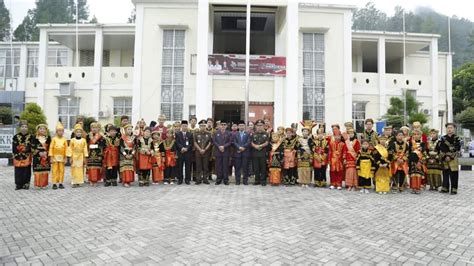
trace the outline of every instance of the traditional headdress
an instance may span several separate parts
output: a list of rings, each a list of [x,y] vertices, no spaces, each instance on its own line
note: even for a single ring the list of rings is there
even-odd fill
[[[47,124],[38,124],[36,127],[36,131],[40,130],[39,129],[39,128],[44,127],[47,131],[48,129],[48,128]]]
[[[64,130],[64,126],[63,125],[59,120],[56,126],[56,131],[60,130]]]
[[[80,130],[82,133],[83,129],[81,125],[81,123],[80,125],[79,123],[75,125],[74,128],[74,132],[78,130]]]

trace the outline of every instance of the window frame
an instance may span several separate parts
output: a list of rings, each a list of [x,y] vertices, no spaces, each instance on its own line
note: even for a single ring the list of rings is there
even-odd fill
[[[185,60],[186,30],[182,29],[163,29],[162,34],[163,39],[162,52],[161,81],[161,102],[160,109],[162,114],[165,114],[168,119],[172,121],[182,119],[184,115],[184,80]],[[182,45],[180,46],[176,45],[177,39],[177,32],[182,33],[183,34]],[[182,55],[181,57],[182,61],[179,65],[175,62],[177,55],[176,51],[182,51]],[[173,34],[171,47],[166,43],[167,39],[165,35],[171,33]],[[171,55],[171,65],[166,62],[167,58],[165,55]],[[169,81],[165,80],[165,76],[164,73],[169,71]],[[176,100],[175,94],[181,94],[181,101]],[[165,101],[165,93],[169,93],[169,101]],[[181,69],[181,73],[176,73],[177,69]],[[169,108],[169,112],[165,110]],[[176,82],[180,80],[183,82]]]
[[[61,97],[57,97],[58,103],[58,119],[60,119],[66,129],[71,129],[75,126],[76,119],[79,114],[80,110],[80,97],[73,97],[59,96]],[[64,113],[62,112],[62,108],[64,111],[64,108],[66,108],[66,112]],[[70,99],[68,102],[68,98]]]
[[[313,120],[319,122],[325,121],[325,105],[326,101],[325,96],[325,55],[326,57],[325,48],[325,33],[321,32],[303,32],[302,35],[303,40],[302,55],[303,92],[302,106],[303,108],[303,119]],[[311,36],[312,44],[309,50],[305,45],[305,36]],[[311,54],[311,61],[307,63],[305,54]],[[309,76],[305,74],[309,72]],[[311,82],[306,82],[307,79]],[[307,97],[309,95],[312,97]]]

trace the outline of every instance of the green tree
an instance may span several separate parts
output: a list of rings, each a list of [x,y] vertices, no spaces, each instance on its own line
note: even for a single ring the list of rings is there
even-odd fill
[[[127,23],[135,23],[136,19],[136,9],[134,8],[131,13],[127,21]]]
[[[6,106],[0,106],[0,123],[6,125],[11,125],[12,123],[12,118],[13,114],[11,108]]]
[[[469,107],[463,111],[456,116],[456,121],[462,125],[462,127],[468,129],[472,132],[474,132],[474,107]]]
[[[356,30],[384,30],[387,18],[386,14],[376,8],[374,2],[368,2],[364,8],[358,9],[354,12],[353,17],[353,24],[352,28]]]
[[[85,116],[83,116],[84,118],[84,131],[86,132],[90,132],[90,127],[91,123],[96,122],[98,121],[93,117]]]
[[[98,20],[95,15],[94,15],[89,22],[89,23],[94,24],[94,23],[98,23]]]
[[[43,112],[43,111],[40,106],[35,103],[27,103],[25,109],[20,115],[20,119],[22,120],[26,120],[28,123],[29,132],[33,134],[36,130],[36,126],[40,124],[45,124],[47,120],[46,121],[46,117]]]
[[[474,107],[474,63],[470,62],[463,65],[459,68],[454,71],[453,76],[453,110],[454,114],[460,113],[467,107]]]
[[[393,125],[396,129],[402,126],[404,122],[404,103],[403,99],[396,97],[391,97],[390,100],[390,106],[387,111],[387,112],[382,118],[386,120],[388,125]],[[411,94],[406,94],[406,104],[407,122],[411,124],[415,121],[418,121],[423,124],[427,122],[427,116],[419,111],[421,103],[417,101]]]
[[[0,41],[5,41],[10,35],[10,15],[9,11],[6,7],[4,1],[5,0],[0,0]]]
[[[20,25],[16,28],[13,34],[16,41],[27,41],[32,40],[34,39],[33,34],[37,34],[35,33],[36,29],[36,26],[34,22],[33,23],[34,15],[33,10],[30,9]],[[38,36],[35,37],[38,38]]]
[[[60,1],[56,0],[36,0],[36,7],[28,12],[22,23],[18,26],[14,33],[15,40],[26,41],[37,41],[39,38],[39,30],[36,25],[46,23],[76,23],[76,5],[74,0],[64,0]],[[87,0],[78,0],[78,4],[79,8],[78,13],[78,19],[79,23],[87,23],[89,15]]]

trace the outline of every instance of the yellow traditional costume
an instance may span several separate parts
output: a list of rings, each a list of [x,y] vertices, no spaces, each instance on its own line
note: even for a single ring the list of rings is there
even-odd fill
[[[49,148],[49,155],[51,159],[52,169],[52,180],[53,184],[62,184],[64,181],[64,168],[66,161],[66,153],[68,145],[65,136],[58,136],[56,133],[56,136],[52,138],[50,147]],[[59,130],[64,130],[64,126],[59,121],[56,127],[56,132]]]
[[[88,158],[87,141],[82,137],[78,138],[74,137],[70,141],[68,152],[67,151],[67,156],[71,158],[71,181],[72,185],[79,185],[84,183],[84,163],[87,156]],[[74,133],[79,130],[82,134],[83,130],[81,124],[76,124],[74,127]]]
[[[390,180],[391,176],[390,171],[390,161],[388,158],[388,153],[387,148],[380,144],[375,145],[374,157],[377,167],[375,174],[376,186],[376,192],[381,193],[386,193],[390,191]]]

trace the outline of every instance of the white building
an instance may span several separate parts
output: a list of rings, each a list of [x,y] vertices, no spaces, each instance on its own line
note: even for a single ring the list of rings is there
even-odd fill
[[[75,25],[40,25],[40,43],[0,44],[0,81],[3,77],[4,90],[24,91],[24,101],[38,103],[44,108],[49,124],[54,124],[60,118],[70,128],[77,114],[91,115],[103,122],[111,122],[113,118],[125,114],[132,116],[134,121],[143,118],[147,121],[156,120],[159,113],[165,113],[169,120],[181,120],[195,114],[199,119],[210,117],[238,120],[244,118],[245,76],[241,73],[245,49],[246,0],[133,0],[137,11],[136,24],[101,24],[79,25],[77,42]],[[391,97],[403,97],[403,92],[412,93],[422,104],[422,111],[430,116],[429,126],[439,129],[444,122],[452,120],[451,54],[437,52],[439,35],[428,34],[351,31],[353,6],[329,5],[283,0],[252,0],[251,39],[251,73],[249,85],[250,121],[267,115],[277,125],[289,126],[293,122],[308,119],[330,123],[353,121],[358,125],[366,118],[380,119],[387,109]],[[11,49],[15,54],[14,75],[4,69],[9,69]],[[281,72],[286,63],[286,72]]]

